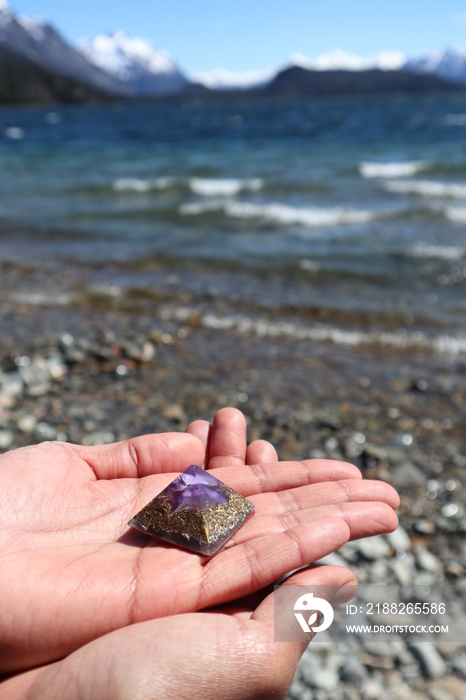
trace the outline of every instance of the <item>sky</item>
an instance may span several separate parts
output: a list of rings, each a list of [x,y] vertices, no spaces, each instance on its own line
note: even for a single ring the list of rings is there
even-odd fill
[[[466,48],[466,0],[278,0],[232,0],[228,2],[216,0],[120,0],[81,0],[74,2],[59,0],[9,0],[10,7],[15,13],[47,19],[74,45],[82,38],[120,28],[130,36],[140,36],[152,42],[156,47],[166,49],[184,71],[191,76],[220,67],[233,71],[274,68],[286,64],[292,55],[300,54],[313,59],[337,49],[363,57],[374,56],[385,50],[400,52],[411,56],[450,46]]]

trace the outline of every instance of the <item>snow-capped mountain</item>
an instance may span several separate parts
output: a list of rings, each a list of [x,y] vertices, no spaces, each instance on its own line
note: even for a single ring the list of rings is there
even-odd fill
[[[108,36],[101,36],[85,42],[83,51],[71,46],[52,25],[43,20],[16,15],[10,8],[6,0],[0,0],[0,46],[19,56],[23,56],[37,64],[59,75],[70,77],[112,94],[122,96],[160,95],[178,91],[187,85],[187,81],[166,52],[158,51],[142,39],[129,39],[120,31]]]
[[[403,67],[407,70],[435,74],[442,77],[462,83],[466,83],[466,51],[458,49],[435,50],[429,54],[408,60]]]
[[[152,95],[178,92],[184,88],[188,82],[167,52],[155,48],[152,44],[141,38],[128,38],[123,31],[118,30],[104,35],[99,35],[93,38],[84,39],[80,44],[81,51],[88,61],[120,82],[128,86],[140,95]]]
[[[68,44],[54,27],[42,19],[32,19],[27,17],[15,15],[5,0],[0,0],[0,46],[19,56],[24,56],[35,63],[60,75],[71,77],[108,92],[120,94],[126,94],[127,90],[124,86],[116,82],[113,78],[94,66],[77,50]]]
[[[292,55],[288,62],[274,69],[253,70],[240,72],[233,72],[219,67],[207,72],[196,74],[194,77],[198,82],[211,89],[251,89],[260,87],[271,81],[280,72],[292,67],[298,67],[315,71],[338,70],[360,71],[375,68],[383,70],[395,70],[401,68],[406,60],[404,54],[394,51],[385,51],[375,56],[362,57],[338,50],[319,55],[316,59],[311,59],[304,55],[297,53]]]

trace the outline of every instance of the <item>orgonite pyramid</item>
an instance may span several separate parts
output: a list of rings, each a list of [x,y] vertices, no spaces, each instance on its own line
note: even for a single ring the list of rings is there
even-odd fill
[[[214,555],[253,513],[255,507],[252,503],[208,472],[195,465],[191,465],[158,495],[133,517],[129,524],[132,528],[177,545],[205,555]]]

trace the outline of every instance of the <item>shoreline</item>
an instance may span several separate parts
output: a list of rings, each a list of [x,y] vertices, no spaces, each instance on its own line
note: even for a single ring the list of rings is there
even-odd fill
[[[380,583],[399,587],[414,582],[448,586],[451,604],[464,605],[464,565],[466,524],[463,477],[466,460],[464,446],[465,386],[457,382],[458,363],[444,363],[440,374],[427,374],[425,353],[398,354],[343,347],[242,334],[235,330],[206,328],[200,324],[90,309],[67,310],[25,305],[2,324],[17,322],[23,332],[0,343],[0,451],[50,439],[92,444],[117,441],[141,433],[184,430],[190,421],[200,417],[211,419],[218,407],[236,405],[248,417],[249,439],[266,438],[276,446],[281,459],[328,458],[353,462],[366,478],[385,479],[401,492],[400,529],[390,535],[350,543],[328,557],[328,563],[347,565],[354,570],[361,584]],[[417,656],[417,647],[398,637],[381,647],[382,658],[371,640],[356,639],[336,645],[310,645],[301,662],[287,700],[310,698],[337,700],[381,697],[388,692],[416,700],[437,699],[432,688],[454,700],[463,698],[466,682],[458,644],[426,642],[427,651]],[[42,332],[31,338],[31,329],[42,325]]]
[[[20,375],[23,388],[2,405],[2,426],[14,433],[13,447],[36,435],[24,433],[15,426],[16,412],[36,411],[39,422],[48,422],[50,428],[76,442],[93,440],[90,424],[73,420],[73,402],[85,404],[95,394],[91,409],[99,414],[93,421],[100,432],[110,432],[119,440],[138,432],[180,430],[197,417],[210,417],[223,405],[235,405],[246,414],[251,430],[250,440],[263,437],[274,442],[282,459],[333,458],[355,462],[371,478],[393,479],[392,469],[413,464],[426,481],[433,478],[454,478],[466,464],[464,445],[466,406],[466,366],[462,360],[433,356],[423,352],[395,353],[379,346],[351,347],[250,334],[233,329],[207,327],[190,317],[182,322],[167,318],[125,315],[111,311],[21,305],[1,316],[0,369],[5,387]],[[48,412],[53,403],[60,403],[60,410]],[[51,361],[51,375],[45,364]],[[138,406],[136,417],[131,406]]]
[[[332,458],[357,464],[366,478],[387,480],[401,493],[400,530],[388,536],[350,543],[329,557],[329,563],[351,566],[361,584],[421,582],[447,586],[457,606],[464,605],[466,509],[464,498],[464,471],[466,464],[466,360],[463,353],[436,353],[420,344],[407,347],[370,343],[355,345],[264,331],[264,325],[253,327],[248,307],[206,289],[197,293],[179,289],[176,278],[164,270],[150,294],[114,294],[107,275],[95,267],[70,268],[53,265],[50,276],[32,265],[0,265],[2,300],[0,308],[0,452],[45,440],[64,440],[85,444],[112,442],[143,433],[184,430],[194,418],[212,418],[218,408],[228,405],[239,407],[247,417],[250,439],[270,439],[282,459]],[[362,697],[409,697],[418,700],[462,700],[466,685],[459,644],[426,642],[427,654],[418,658],[408,642],[398,637],[384,645],[382,658],[372,642],[357,639],[327,648],[311,644],[300,665],[288,699],[357,700]],[[235,313],[242,323],[208,323],[205,319],[232,318]],[[329,319],[305,318],[307,328]],[[102,285],[89,294],[90,281]],[[72,299],[74,289],[82,295]]]

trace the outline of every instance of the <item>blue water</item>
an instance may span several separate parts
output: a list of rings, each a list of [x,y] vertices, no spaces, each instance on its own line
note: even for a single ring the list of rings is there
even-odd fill
[[[13,264],[27,263],[73,272],[91,264],[96,272],[93,278],[123,293],[132,288],[151,290],[156,284],[204,296],[214,291],[228,306],[223,317],[211,317],[211,323],[237,323],[233,307],[239,300],[260,312],[273,311],[281,320],[321,309],[331,314],[333,331],[376,327],[380,339],[425,332],[438,345],[440,337],[465,347],[466,205],[466,102],[463,96],[428,96],[264,102],[198,103],[0,110],[0,259]]]

